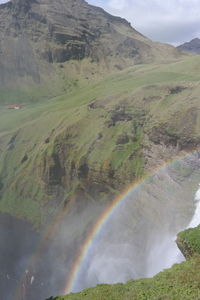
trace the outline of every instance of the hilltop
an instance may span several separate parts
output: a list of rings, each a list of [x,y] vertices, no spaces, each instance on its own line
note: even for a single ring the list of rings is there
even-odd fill
[[[170,61],[181,57],[181,53],[171,46],[152,42],[132,28],[126,20],[112,16],[100,8],[89,5],[83,0],[59,0],[55,2],[48,0],[13,0],[5,4],[0,5],[0,17],[1,21],[0,28],[0,64],[1,68],[0,79],[0,103],[15,104],[21,102],[38,102],[70,91],[79,83],[86,83],[108,72],[120,70],[128,66],[144,63]]]

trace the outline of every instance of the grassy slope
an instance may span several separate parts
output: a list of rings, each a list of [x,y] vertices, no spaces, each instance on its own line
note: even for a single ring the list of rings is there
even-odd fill
[[[77,170],[85,159],[93,173],[89,174],[88,181],[102,170],[103,182],[107,184],[107,189],[116,194],[123,184],[127,184],[144,173],[144,158],[142,154],[142,149],[145,144],[144,135],[149,133],[153,128],[168,123],[168,130],[178,135],[183,136],[183,126],[186,133],[188,124],[183,124],[187,111],[194,108],[197,113],[196,121],[189,135],[199,140],[200,125],[199,104],[200,57],[194,56],[170,65],[139,65],[111,75],[94,83],[86,84],[64,95],[43,103],[34,104],[29,102],[22,111],[9,111],[1,104],[0,117],[0,184],[1,190],[0,211],[7,212],[28,219],[37,226],[45,222],[46,218],[57,211],[58,202],[53,206],[47,204],[50,198],[45,181],[44,176],[48,177],[49,167],[53,166],[52,154],[59,153],[62,164],[68,169],[73,162]],[[71,184],[63,186],[63,203],[83,182],[76,176]],[[126,115],[131,115],[131,121],[124,120],[118,121],[114,124],[108,125],[117,110],[124,111]],[[124,135],[128,136],[128,142],[119,144],[116,139]],[[181,86],[181,92],[171,94],[170,90],[177,87]],[[109,179],[109,171],[114,171],[115,179]],[[95,103],[95,108],[88,108],[89,103]],[[102,193],[102,198],[106,197],[106,191]],[[61,144],[63,149],[58,150]]]
[[[118,300],[173,300],[196,300],[200,299],[200,260],[199,251],[200,247],[199,232],[199,227],[194,229],[190,229],[179,234],[190,246],[198,248],[198,255],[183,263],[174,265],[172,268],[164,271],[152,278],[134,281],[130,281],[125,284],[105,285],[98,285],[97,287],[85,290],[79,293],[58,297],[53,300]]]
[[[132,300],[130,299],[139,300],[196,300],[200,299],[200,271],[200,259],[199,257],[175,266],[170,269],[158,274],[158,275],[153,278],[148,279],[144,279],[136,281],[130,281],[125,284],[105,285],[99,285],[95,288],[88,289],[76,294],[71,294],[66,296],[62,296],[54,298],[54,300],[79,300],[83,299],[88,300]]]
[[[95,288],[87,289],[79,293],[70,295],[57,297],[51,299],[58,300],[105,300],[156,300],[196,300],[200,299],[200,258],[198,257],[186,262],[174,266],[170,269],[158,274],[154,278],[138,280],[139,281],[130,281],[125,284],[105,285],[99,285]]]

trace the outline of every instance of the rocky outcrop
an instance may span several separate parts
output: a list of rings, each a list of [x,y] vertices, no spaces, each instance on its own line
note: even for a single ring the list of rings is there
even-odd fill
[[[200,236],[199,234],[200,230],[200,226],[197,227],[188,229],[178,234],[177,240],[176,241],[179,248],[187,260],[188,260],[197,255],[199,256],[200,254]]]
[[[176,241],[178,247],[184,256],[187,260],[191,259],[196,253],[196,251],[194,251],[194,249],[184,240],[179,237],[178,237]]]

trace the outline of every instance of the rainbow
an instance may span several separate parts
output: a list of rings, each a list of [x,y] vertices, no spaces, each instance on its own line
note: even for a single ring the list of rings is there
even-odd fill
[[[72,263],[72,266],[68,273],[65,286],[61,292],[61,294],[67,294],[73,291],[75,286],[78,281],[83,264],[87,259],[92,248],[92,247],[98,239],[100,234],[105,228],[107,224],[117,210],[133,192],[140,188],[140,187],[147,179],[155,174],[159,171],[180,160],[190,156],[190,155],[198,153],[198,148],[190,152],[185,152],[178,156],[171,159],[159,166],[155,169],[151,171],[141,178],[135,181],[114,199],[105,209],[96,222],[93,226],[89,233],[88,233]],[[39,263],[40,255],[44,252],[50,238],[54,236],[59,229],[59,225],[65,217],[67,212],[71,210],[71,206],[73,206],[73,200],[71,205],[64,208],[60,208],[52,223],[46,229],[43,235],[43,238],[37,248],[30,261],[27,265],[27,269],[29,269],[29,265],[36,265]],[[19,300],[21,299],[21,288],[25,280],[25,276],[19,279],[19,285],[16,291],[14,299]]]
[[[63,290],[62,294],[67,294],[72,292],[78,280],[81,269],[83,264],[87,259],[88,253],[90,253],[92,246],[97,240],[100,234],[110,219],[116,211],[130,195],[144,183],[149,177],[154,175],[157,172],[167,167],[172,164],[193,154],[198,153],[198,150],[193,150],[195,151],[185,153],[178,156],[168,161],[163,164],[136,181],[135,181],[127,188],[112,201],[100,216],[87,236],[82,245],[77,255],[74,260],[73,264],[69,273],[70,275]]]

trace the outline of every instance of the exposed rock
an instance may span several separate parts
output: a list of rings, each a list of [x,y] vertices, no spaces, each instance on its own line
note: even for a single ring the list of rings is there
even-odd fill
[[[187,88],[183,86],[178,86],[170,88],[170,94],[176,94],[180,93],[185,89]]]
[[[22,163],[23,163],[28,160],[28,156],[29,155],[25,154],[22,159],[21,162]]]
[[[3,186],[2,179],[0,177],[0,190],[2,190],[4,185]]]
[[[15,145],[15,141],[17,137],[18,134],[17,133],[13,135],[8,143],[7,147],[7,151],[8,150],[10,151],[14,149]]]
[[[88,164],[85,162],[82,164],[81,165],[78,170],[78,174],[79,178],[87,178],[89,170]]]
[[[170,132],[171,131],[167,130],[166,125],[162,125],[164,126],[154,127],[152,130],[149,136],[151,141],[152,141],[156,144],[160,144],[163,143],[167,146],[173,145],[171,146],[177,147],[178,145],[179,137],[176,133]]]
[[[44,162],[44,169],[43,169],[45,181],[47,185],[47,186],[52,187],[50,186],[62,185],[62,179],[65,173],[64,174],[64,169],[61,163],[59,155],[57,153],[53,153],[51,157],[46,157],[45,161]]]
[[[50,142],[50,138],[49,137],[45,139],[45,143],[48,144]]]
[[[111,114],[111,120],[113,124],[113,126],[118,122],[127,122],[132,120],[133,118],[134,117],[130,114],[125,112],[127,111],[123,110],[118,110],[120,111],[115,110],[117,111],[112,111]]]
[[[117,145],[122,144],[127,144],[129,141],[129,137],[126,135],[122,135],[118,137],[116,143]]]
[[[179,237],[178,237],[176,241],[178,247],[184,256],[187,260],[191,259],[195,254],[196,253],[192,247],[184,240]]]
[[[99,141],[103,136],[103,134],[102,133],[98,133],[97,138]]]
[[[200,255],[200,235],[199,237],[200,226],[199,226],[195,228],[190,228],[184,231],[179,233],[177,238],[176,242],[179,248],[187,260],[191,259],[192,257],[196,255]]]
[[[171,146],[176,147],[180,150],[188,150],[196,148],[200,141],[194,134],[197,122],[197,118],[198,112],[193,106],[185,111],[179,112],[176,117],[171,120],[171,124],[167,123],[165,124],[161,124],[158,126],[154,126],[149,134],[150,140],[157,144],[164,144],[167,146]]]
[[[143,100],[145,102],[154,102],[152,101],[163,99],[159,96],[147,96],[149,97],[144,97]]]

